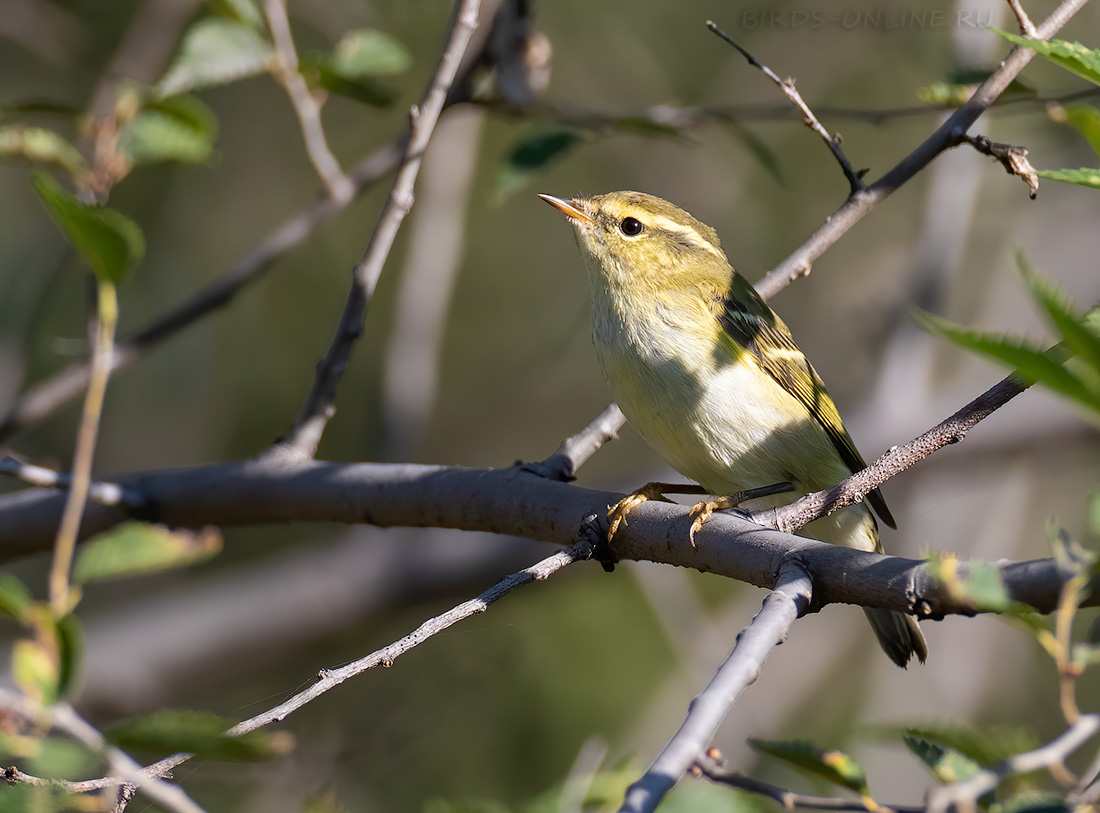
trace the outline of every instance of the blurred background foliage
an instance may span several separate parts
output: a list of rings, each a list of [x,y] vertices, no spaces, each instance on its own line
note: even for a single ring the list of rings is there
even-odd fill
[[[320,452],[325,459],[417,461],[495,467],[544,457],[608,403],[588,338],[586,280],[569,230],[532,193],[589,194],[633,187],[675,201],[718,230],[733,265],[754,281],[800,244],[843,201],[848,188],[832,158],[768,81],[703,27],[711,17],[778,74],[791,77],[855,165],[876,179],[935,128],[945,112],[920,92],[962,70],[994,67],[1008,46],[970,20],[1009,30],[1016,24],[1000,3],[786,3],[563,1],[537,4],[535,24],[553,47],[550,87],[527,108],[491,101],[449,109],[426,156],[415,208],[389,260]],[[526,589],[405,656],[390,669],[364,675],[297,713],[283,725],[298,739],[292,754],[260,765],[187,764],[176,776],[210,810],[290,811],[325,797],[352,811],[446,809],[438,800],[493,799],[509,810],[555,786],[584,759],[644,765],[678,724],[685,708],[759,604],[760,591],[706,575],[630,563],[610,574],[582,565]],[[552,548],[530,542],[440,531],[300,526],[226,530],[224,554],[188,570],[89,588],[80,610],[88,638],[82,709],[98,724],[152,708],[191,706],[241,719],[277,703],[327,667],[371,651]],[[1096,197],[1086,189],[1044,182],[1036,202],[994,163],[965,148],[945,155],[862,222],[773,303],[823,376],[867,459],[931,426],[1001,378],[1001,371],[913,328],[907,314],[915,305],[977,328],[1046,335],[1014,267],[1017,249],[1083,306],[1100,300]],[[110,383],[95,468],[97,476],[249,457],[290,428],[344,303],[351,269],[362,253],[389,186],[385,177],[225,307],[166,342]],[[1031,640],[992,617],[925,623],[931,662],[902,674],[877,654],[858,611],[832,606],[801,622],[725,725],[717,743],[734,766],[752,773],[756,759],[745,738],[808,737],[860,756],[882,801],[916,803],[929,781],[898,746],[874,738],[875,726],[943,719],[1031,726],[1042,741],[1060,732],[1053,667]],[[316,198],[320,189],[285,94],[268,75],[197,92],[217,117],[216,149],[206,163],[141,166],[112,190],[109,203],[139,223],[149,244],[142,268],[120,291],[123,338],[225,271],[279,223]],[[1100,469],[1096,429],[1047,393],[1027,392],[966,439],[885,488],[900,529],[884,539],[889,552],[915,557],[930,548],[990,559],[1046,556],[1045,522],[1054,515],[1074,537],[1090,539],[1085,508]],[[39,123],[81,140],[73,117],[14,109],[31,100],[86,110],[138,12],[159,9],[146,41],[169,44],[139,70],[155,81],[187,26],[209,8],[181,0],[8,0],[0,35],[0,120]],[[84,354],[90,290],[83,272],[34,197],[27,167],[5,162],[0,172],[0,406]],[[347,30],[372,28],[394,37],[411,55],[409,70],[384,78],[395,100],[383,108],[332,95],[322,115],[333,152],[345,167],[397,137],[435,64],[451,9],[444,0],[303,0],[289,4],[298,53],[329,52]],[[975,132],[1028,148],[1039,169],[1096,165],[1087,140],[1058,120],[1059,99],[1088,85],[1035,59],[1018,95],[982,119]],[[623,490],[672,475],[628,428],[579,472],[581,485]],[[25,457],[60,468],[70,465],[77,403],[5,442]],[[672,130],[635,121],[656,106],[722,108],[723,117]],[[683,809],[729,809],[746,804],[726,792],[680,788]],[[1100,44],[1100,10],[1086,7],[1061,36]],[[45,565],[40,559],[10,563],[11,571],[41,586]],[[805,790],[805,780],[761,763],[756,775]],[[1100,703],[1096,682],[1081,687],[1083,708]]]

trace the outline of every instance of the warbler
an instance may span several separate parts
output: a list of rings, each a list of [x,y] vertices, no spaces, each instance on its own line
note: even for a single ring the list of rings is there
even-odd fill
[[[792,484],[789,492],[751,501],[753,508],[773,507],[833,485],[865,466],[822,381],[781,320],[728,261],[715,230],[666,200],[639,192],[623,191],[566,200],[546,194],[538,196],[567,216],[585,256],[590,286],[593,342],[606,380],[624,415],[650,446],[673,468],[720,499],[695,506],[697,525],[713,510],[735,506],[738,492],[784,483]],[[865,551],[882,552],[877,523],[868,503],[888,526],[897,527],[880,492],[874,491],[862,502],[805,525],[800,535]],[[900,612],[866,608],[866,614],[884,652],[903,668],[914,654],[923,663],[927,647],[916,620]],[[651,483],[612,509],[610,519],[617,524],[633,504],[655,495]]]

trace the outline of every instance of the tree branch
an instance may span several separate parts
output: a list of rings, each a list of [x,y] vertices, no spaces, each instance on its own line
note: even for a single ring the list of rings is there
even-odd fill
[[[287,438],[271,450],[275,455],[301,458],[313,458],[324,430],[335,411],[336,392],[355,344],[361,332],[376,285],[402,222],[413,205],[415,182],[427,147],[471,37],[478,24],[479,0],[458,0],[441,58],[420,104],[411,109],[410,134],[388,197],[363,257],[353,272],[353,282],[333,340],[326,355],[318,365],[315,379],[304,406]]]
[[[683,723],[644,775],[628,788],[619,813],[646,813],[655,810],[660,801],[705,750],[729,710],[746,687],[757,680],[766,657],[785,639],[792,624],[809,606],[812,589],[810,573],[796,560],[790,559],[779,570],[775,587],[765,598],[761,610],[738,636],[734,648],[705,689],[693,700]]]
[[[764,298],[772,296],[794,280],[809,273],[813,262],[876,206],[944,151],[958,145],[971,126],[1003,92],[1035,55],[1033,50],[1016,45],[997,69],[978,88],[968,101],[954,112],[933,134],[875,183],[849,196],[845,203],[804,243],[755,285]],[[1088,0],[1064,0],[1036,30],[1037,38],[1046,39],[1053,36]]]

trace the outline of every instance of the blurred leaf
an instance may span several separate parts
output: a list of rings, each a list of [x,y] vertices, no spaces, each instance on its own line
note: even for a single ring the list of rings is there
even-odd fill
[[[943,721],[904,728],[903,735],[955,751],[986,769],[1011,756],[1035,749],[1039,744],[1031,733],[1020,727],[1004,726],[980,727],[948,721]]]
[[[161,710],[123,723],[106,733],[108,741],[125,750],[147,751],[162,754],[181,752],[190,752],[203,759],[226,761],[255,761],[268,759],[286,752],[289,746],[287,735],[282,732],[271,733],[256,731],[235,738],[223,734],[236,723],[211,713],[188,710]]]
[[[304,58],[300,61],[299,70],[311,86],[319,86],[329,92],[346,97],[370,106],[383,107],[393,103],[397,97],[397,90],[368,76],[353,77],[342,74],[333,68],[326,54],[309,58]]]
[[[58,647],[58,698],[72,697],[76,692],[80,680],[83,661],[83,635],[78,618],[70,612],[55,623]]]
[[[210,156],[217,133],[217,118],[210,108],[194,96],[183,94],[155,100],[126,124],[120,136],[120,150],[132,164],[168,161],[190,162],[194,163],[206,161]]]
[[[29,696],[46,705],[53,703],[70,692],[76,684],[82,655],[82,641],[78,620],[71,614],[58,621],[48,605],[42,602],[35,602],[26,608],[24,619],[27,629],[27,636],[16,641],[13,647],[12,664],[13,679],[18,687]]]
[[[308,795],[304,801],[302,809],[303,813],[349,813],[348,809],[339,802],[335,794],[330,792],[329,792]]]
[[[779,158],[769,144],[744,127],[737,127],[735,131],[756,159],[781,187],[786,184],[783,177]]]
[[[465,800],[451,801],[439,798],[433,798],[425,801],[422,809],[423,813],[510,813],[510,809],[502,803],[495,800]]]
[[[855,791],[864,796],[869,796],[866,775],[861,766],[847,754],[837,750],[824,750],[802,741],[767,741],[750,738],[749,743],[755,750],[776,757],[829,781]]]
[[[188,29],[174,61],[156,88],[158,94],[165,97],[196,89],[220,85],[267,72],[274,63],[275,53],[273,46],[250,25],[221,17],[208,17],[198,21]]]
[[[41,641],[32,639],[21,639],[14,642],[12,654],[12,669],[13,679],[17,687],[27,695],[44,704],[51,704],[58,699],[59,674],[55,655]]]
[[[73,581],[78,584],[121,578],[186,566],[209,559],[222,550],[221,536],[216,528],[209,526],[199,531],[181,529],[173,531],[164,526],[139,522],[129,522],[93,538],[82,547],[74,567]]]
[[[910,751],[929,767],[936,781],[942,784],[949,784],[966,780],[981,772],[982,768],[978,763],[953,748],[946,748],[914,734],[904,734],[903,741]]]
[[[989,78],[993,71],[982,69],[959,69],[949,73],[946,79],[918,89],[916,95],[920,101],[930,104],[958,107],[965,103],[973,94],[979,85]],[[1013,80],[1001,96],[1035,95],[1035,90],[1022,81]]]
[[[75,147],[55,131],[44,128],[17,124],[0,127],[0,159],[21,159],[34,164],[56,165],[63,168],[72,174],[77,175],[86,169],[84,158]]]
[[[43,99],[19,99],[0,104],[0,117],[14,113],[41,113],[73,118],[81,117],[87,112],[79,106]]]
[[[1055,64],[1095,84],[1100,85],[1100,50],[1088,48],[1081,43],[1055,39],[1049,41],[1033,40],[1014,34],[990,28],[993,32],[1014,43],[1028,48],[1043,56]]]
[[[102,761],[100,757],[74,741],[59,737],[34,738],[35,747],[32,753],[21,755],[20,760],[27,772],[47,779],[73,780],[89,776]],[[21,739],[28,740],[32,738],[25,737]]]
[[[144,255],[145,245],[141,229],[131,220],[115,210],[83,204],[65,190],[50,176],[38,173],[31,182],[63,233],[100,280],[118,284],[133,265]]]
[[[1100,492],[1094,495],[1089,499],[1088,510],[1088,516],[1089,526],[1094,534],[1100,535]]]
[[[413,65],[412,55],[402,43],[387,33],[373,29],[360,29],[346,32],[337,43],[332,54],[331,68],[340,74],[349,77],[396,75],[408,71]]]
[[[1015,794],[989,806],[990,813],[1068,813],[1072,809],[1062,797],[1057,794],[1046,791],[1030,791]]]
[[[958,558],[953,554],[931,553],[928,558],[927,565],[931,576],[941,582],[949,593],[957,599],[967,600],[975,611],[1016,614],[1017,609],[1023,612],[1034,612],[1011,600],[1001,578],[1000,570],[993,564],[974,560],[968,563],[965,572],[960,572]]]
[[[1095,153],[1100,157],[1100,109],[1088,104],[1076,104],[1065,107],[1064,111],[1066,122],[1084,136]]]
[[[219,16],[229,18],[245,24],[259,31],[265,30],[265,22],[263,14],[258,4],[252,0],[208,0],[212,12]]]
[[[33,601],[33,597],[30,591],[22,581],[9,574],[0,574],[0,611],[9,615],[17,621],[22,621],[25,616],[27,609]]]
[[[1022,338],[985,333],[955,326],[945,320],[927,313],[918,311],[914,313],[914,320],[925,330],[945,338],[956,344],[1015,369],[1017,376],[1027,381],[1040,383],[1084,405],[1093,411],[1100,412],[1100,393],[1095,393],[1078,378],[1054,358],[1056,354]]]
[[[1086,581],[1094,572],[1100,555],[1084,547],[1069,535],[1067,531],[1052,520],[1048,525],[1047,532],[1051,545],[1053,558],[1060,573],[1067,578],[1077,578]]]
[[[1074,184],[1096,189],[1100,189],[1100,169],[1086,168],[1078,169],[1044,170],[1037,170],[1036,174],[1040,177]]]
[[[536,174],[555,161],[563,157],[583,139],[578,133],[567,130],[555,130],[526,136],[520,139],[512,148],[504,163],[498,167],[496,175],[496,189],[495,196],[498,201],[503,201],[528,185]]]
[[[65,813],[81,809],[78,805],[79,797],[70,794],[58,788],[46,785],[12,784],[4,788],[4,805],[3,810],[7,813]]]

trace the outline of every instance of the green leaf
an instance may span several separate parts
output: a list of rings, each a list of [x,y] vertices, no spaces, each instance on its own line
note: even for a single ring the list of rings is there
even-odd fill
[[[1088,509],[1089,527],[1095,535],[1100,535],[1100,492],[1093,495],[1089,500]]]
[[[1017,255],[1018,266],[1033,298],[1042,307],[1050,321],[1071,350],[1096,371],[1100,371],[1100,337],[1096,336],[1085,326],[1082,315],[1067,296],[1051,281],[1041,276],[1031,267],[1022,252]]]
[[[331,65],[334,70],[344,76],[353,77],[394,75],[406,72],[411,68],[413,61],[411,54],[402,43],[390,35],[378,30],[370,29],[361,29],[347,32],[343,35],[334,48]]]
[[[24,160],[34,164],[56,165],[76,176],[87,168],[83,157],[75,147],[55,131],[44,128],[16,124],[0,127],[0,158],[11,160],[16,159]]]
[[[263,13],[257,3],[252,0],[208,0],[210,7],[214,14],[243,23],[259,31],[264,30],[265,24]]]
[[[1023,607],[1011,600],[1003,583],[999,569],[993,564],[977,561],[967,563],[965,570],[961,569],[959,559],[953,554],[932,553],[928,558],[927,565],[929,574],[943,584],[950,595],[959,600],[966,600],[976,612],[1013,613]]]
[[[943,747],[935,743],[913,734],[904,734],[903,739],[904,745],[930,768],[935,779],[942,784],[949,784],[967,780],[983,770],[979,764],[955,749]]]
[[[1100,411],[1100,398],[1086,385],[1055,358],[1056,353],[1045,350],[1033,343],[1017,337],[1001,336],[960,328],[940,318],[924,312],[915,312],[913,316],[918,325],[930,332],[946,338],[956,344],[1015,369],[1017,376],[1030,383],[1038,382],[1086,406],[1093,411]]]
[[[86,777],[91,774],[101,762],[100,757],[94,754],[78,743],[59,737],[51,737],[37,738],[21,737],[22,743],[28,743],[31,747],[24,746],[22,754],[13,754],[29,773],[50,779],[72,780]],[[0,754],[5,750],[0,742]]]
[[[12,661],[12,675],[16,686],[30,697],[45,705],[53,704],[61,695],[62,686],[60,644],[58,626],[48,605],[38,601],[27,608],[24,619],[29,636],[18,640],[13,644]]]
[[[1069,813],[1073,809],[1061,795],[1048,791],[1029,790],[1029,791],[1016,794],[989,806],[990,813]]]
[[[0,611],[7,614],[17,621],[23,621],[26,615],[27,610],[33,601],[33,596],[24,583],[14,576],[9,574],[0,574]]]
[[[959,107],[971,97],[979,85],[989,78],[993,71],[982,69],[959,69],[951,72],[946,79],[918,89],[916,95],[921,102],[951,107]],[[1013,80],[1002,94],[1002,98],[1009,96],[1034,95],[1035,90],[1019,80]]]
[[[318,86],[332,93],[346,97],[370,106],[383,107],[391,104],[397,99],[397,90],[368,76],[348,76],[333,69],[328,55],[321,55],[316,57],[300,59],[299,69],[310,86]]]
[[[120,136],[120,150],[132,164],[171,161],[196,163],[206,161],[210,156],[217,133],[217,120],[213,111],[196,97],[188,95],[177,95],[154,101],[127,123]]]
[[[240,737],[229,737],[224,732],[233,726],[235,722],[211,713],[188,710],[161,710],[123,723],[106,733],[108,741],[122,749],[160,753],[190,752],[201,758],[222,761],[255,761],[268,759],[288,751],[288,737],[285,733],[251,732]]]
[[[1100,50],[1089,48],[1080,43],[1054,39],[1049,41],[1033,40],[1017,35],[991,28],[993,32],[1014,43],[1031,49],[1063,68],[1095,84],[1100,85]]]
[[[198,21],[188,29],[175,60],[156,88],[158,94],[165,97],[196,89],[221,85],[267,72],[275,62],[274,47],[250,25],[225,18],[209,17]]]
[[[1078,169],[1044,170],[1037,170],[1036,173],[1039,177],[1078,185],[1100,190],[1100,169],[1088,168],[1080,168]]]
[[[1095,153],[1100,157],[1100,109],[1088,104],[1076,104],[1065,107],[1064,112],[1066,122],[1084,136]]]
[[[83,204],[65,190],[50,176],[38,173],[32,182],[40,197],[63,233],[100,280],[118,284],[126,274],[144,255],[145,245],[141,229],[131,220],[115,210]]]
[[[76,615],[69,613],[56,622],[58,650],[58,697],[70,697],[76,694],[80,681],[83,662],[83,633]]]
[[[78,810],[78,798],[57,787],[46,785],[14,784],[4,787],[4,813],[70,813],[74,810]]]
[[[503,201],[529,184],[534,176],[553,162],[561,159],[582,140],[581,134],[568,130],[555,130],[526,136],[514,145],[505,161],[497,170],[496,185],[496,197],[498,201]]]
[[[1023,728],[1004,725],[981,727],[945,721],[904,728],[903,735],[955,751],[984,768],[988,768],[1009,757],[1036,748],[1039,744],[1032,734]]]
[[[128,522],[93,538],[82,547],[74,567],[73,581],[78,584],[122,578],[191,565],[209,559],[222,550],[222,539],[216,528],[207,527],[199,531],[181,530],[174,531],[163,526],[139,522]]]
[[[863,769],[852,757],[838,750],[822,750],[805,741],[765,741],[752,738],[748,743],[758,751],[784,760],[800,768],[834,783],[855,791],[864,796],[869,796],[866,775]]]

